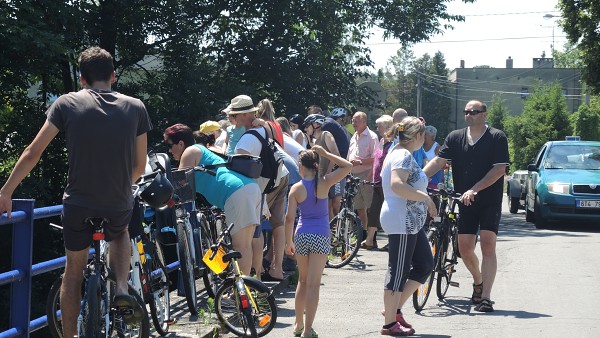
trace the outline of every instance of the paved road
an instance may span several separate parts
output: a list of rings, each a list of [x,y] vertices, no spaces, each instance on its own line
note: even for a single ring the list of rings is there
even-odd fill
[[[600,268],[600,225],[579,225],[568,227],[564,224],[549,230],[538,230],[524,220],[524,210],[513,216],[504,210],[497,248],[499,267],[492,297],[496,304],[494,313],[484,314],[474,311],[469,299],[472,291],[472,280],[461,262],[453,279],[461,286],[449,288],[446,299],[439,302],[434,293],[421,313],[415,313],[410,302],[404,306],[405,317],[416,327],[416,336],[427,337],[600,337]],[[322,281],[320,305],[314,327],[322,338],[365,337],[380,337],[379,330],[384,321],[380,313],[382,306],[382,289],[387,257],[385,252],[367,251],[361,250],[358,257],[348,266],[341,269],[326,269]],[[174,327],[172,337],[190,337],[207,336],[214,325],[210,316],[189,317],[184,310],[183,301],[175,299],[176,311],[175,317],[180,321]],[[275,328],[267,337],[290,337],[294,320],[294,286],[283,288],[277,297],[278,320]],[[204,296],[201,308],[207,309]],[[380,243],[385,243],[385,237],[380,237]]]
[[[461,284],[458,288],[450,287],[445,300],[439,302],[434,294],[420,314],[415,313],[410,302],[405,305],[405,316],[415,327],[417,337],[600,337],[600,268],[600,225],[584,225],[571,228],[557,228],[550,230],[538,230],[524,220],[524,211],[512,216],[506,211],[503,216],[497,247],[499,255],[499,269],[492,297],[496,303],[494,313],[484,314],[474,311],[469,299],[472,291],[470,276],[462,263],[458,265],[454,280]],[[383,304],[382,288],[386,265],[386,253],[360,250],[360,256],[350,266],[340,269],[326,269],[322,281],[320,305],[315,324],[315,328],[321,337],[380,337],[379,330],[384,320],[380,314]],[[270,337],[290,337],[294,318],[293,302],[294,290],[287,288],[278,298],[279,317],[278,322]]]

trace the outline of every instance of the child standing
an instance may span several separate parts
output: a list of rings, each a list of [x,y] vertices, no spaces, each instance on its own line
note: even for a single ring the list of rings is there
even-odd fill
[[[293,185],[290,191],[285,224],[286,236],[286,254],[295,256],[298,266],[299,276],[295,299],[295,324],[293,333],[295,337],[309,337],[314,338],[318,336],[312,327],[318,306],[321,277],[330,251],[330,235],[328,207],[328,193],[330,188],[351,172],[352,164],[346,160],[330,153],[320,146],[315,145],[309,150],[302,151],[299,156],[299,168],[302,181]],[[321,177],[318,176],[320,156],[331,161],[340,168]],[[293,230],[297,207],[302,211],[294,237]]]

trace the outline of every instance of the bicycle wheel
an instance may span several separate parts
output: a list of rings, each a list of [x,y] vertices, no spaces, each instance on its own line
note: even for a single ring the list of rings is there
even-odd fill
[[[362,230],[355,218],[347,215],[340,219],[338,216],[331,220],[330,225],[331,233],[330,237],[331,243],[331,249],[326,263],[328,267],[339,268],[348,264],[356,255],[362,241]]]
[[[101,315],[101,299],[102,295],[101,288],[101,280],[100,276],[96,274],[92,274],[88,279],[86,285],[86,293],[83,320],[84,322],[80,330],[80,336],[84,332],[84,337],[103,337],[100,333],[102,328]]]
[[[185,224],[183,220],[177,220],[177,230],[178,241],[177,246],[180,265],[180,269],[183,279],[183,284],[187,303],[189,310],[192,315],[196,315],[198,312],[196,308],[197,297],[196,292],[193,258],[191,256],[191,248],[188,235]]]
[[[147,285],[147,290],[144,291],[146,300],[150,307],[150,311],[153,323],[157,333],[163,336],[167,334],[169,330],[170,312],[170,301],[168,272],[165,266],[163,253],[159,243],[155,242],[146,242],[145,252],[148,257],[146,263],[145,269]]]
[[[447,237],[445,240],[444,246],[440,252],[441,269],[438,271],[437,278],[437,286],[436,290],[439,301],[444,298],[450,284],[452,276],[455,270],[454,268],[457,263],[458,249],[458,232],[457,227],[449,224],[449,229]]]
[[[209,297],[214,299],[219,286],[219,277],[211,270],[202,263],[198,263],[203,265],[203,280],[206,292]],[[209,250],[213,242],[212,240],[213,236],[210,229],[210,226],[203,214],[200,220],[201,239],[202,253],[202,257]]]
[[[141,322],[134,324],[127,324],[119,314],[115,311],[111,311],[113,314],[113,326],[119,338],[128,338],[132,337],[147,338],[150,336],[150,324],[145,305],[143,306],[144,314]],[[135,291],[131,285],[129,285],[128,290],[129,294],[135,298],[137,302],[143,305],[144,301],[139,294]]]
[[[255,311],[252,307],[251,317],[243,313],[239,300],[238,293],[233,280],[226,281],[218,290],[215,300],[215,310],[220,321],[228,330],[238,336],[246,336],[248,328],[248,322],[252,321],[256,330],[256,336],[261,337],[267,335],[273,328],[277,319],[277,310],[274,297],[269,291],[260,291],[269,289],[263,285],[257,285],[261,282],[246,279],[244,282],[256,304],[258,311]]]
[[[53,338],[63,338],[62,321],[59,313],[60,309],[60,289],[62,285],[62,280],[63,276],[61,275],[53,284],[50,289],[46,304],[46,311],[48,326],[49,330]]]
[[[60,311],[61,311],[60,298],[60,292],[62,285],[63,276],[61,275],[53,284],[50,289],[46,304],[46,312],[49,331],[54,338],[63,338],[62,319]],[[81,292],[81,296],[85,297],[86,284],[82,282]],[[102,319],[103,327],[106,327],[105,323],[106,321],[106,311],[100,311],[104,314]],[[80,326],[82,328],[80,332],[85,332],[86,321],[84,320]],[[101,309],[106,309],[104,299],[103,297],[100,302],[101,306]],[[82,310],[86,312],[81,314],[83,315],[87,314],[87,303]],[[111,332],[112,326],[107,329],[102,329],[105,331]],[[82,316],[82,320],[86,317]],[[111,324],[110,319],[109,320],[109,324]]]
[[[421,311],[424,307],[429,296],[431,292],[432,287],[435,273],[438,266],[439,252],[440,247],[439,240],[437,234],[437,228],[433,227],[427,231],[427,238],[431,246],[432,253],[434,260],[434,266],[433,270],[429,275],[425,282],[413,293],[413,306],[416,311]]]

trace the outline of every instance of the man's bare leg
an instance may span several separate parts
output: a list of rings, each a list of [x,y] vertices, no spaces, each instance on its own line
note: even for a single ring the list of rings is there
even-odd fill
[[[483,298],[491,299],[491,291],[495,278],[497,270],[496,242],[497,236],[493,231],[481,230],[480,233],[480,243],[482,254],[481,272],[483,285],[482,299]]]
[[[77,335],[77,318],[80,310],[81,296],[81,285],[83,281],[83,272],[88,260],[88,248],[80,251],[74,251],[66,250],[66,263],[60,293],[60,300],[62,316],[62,322],[64,337],[73,337]]]
[[[128,231],[126,230],[117,235],[110,243],[109,248],[109,265],[115,276],[116,280],[116,284],[115,295],[128,295],[128,275],[130,270],[131,256],[131,244]]]

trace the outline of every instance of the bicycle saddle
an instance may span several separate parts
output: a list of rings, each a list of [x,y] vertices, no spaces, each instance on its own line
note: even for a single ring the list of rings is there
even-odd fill
[[[235,251],[231,251],[223,256],[223,260],[224,262],[228,262],[232,260],[233,259],[238,259],[242,257],[242,254],[239,252]]]

